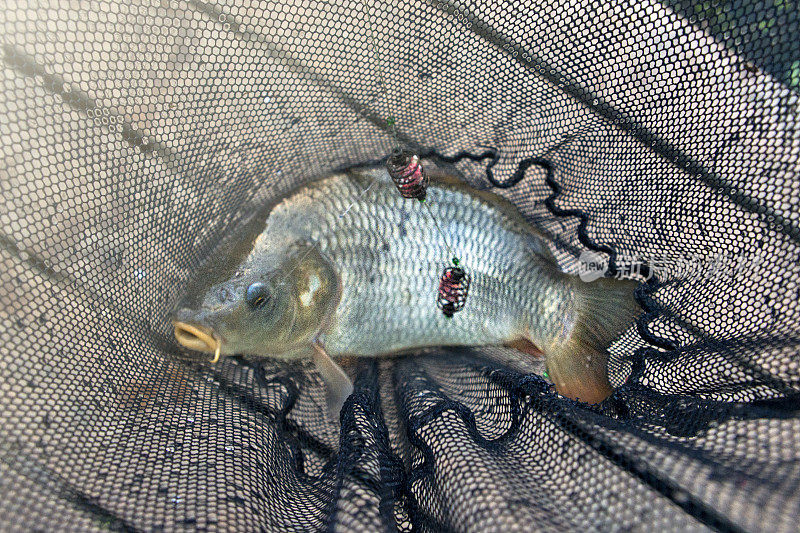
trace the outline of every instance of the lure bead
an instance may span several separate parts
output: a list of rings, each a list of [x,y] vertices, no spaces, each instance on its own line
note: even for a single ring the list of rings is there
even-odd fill
[[[460,267],[456,266],[454,267],[447,267],[440,278],[439,287],[437,295],[437,305],[442,311],[446,318],[450,318],[457,312],[463,309],[467,299],[470,283],[470,276]]]
[[[387,170],[401,195],[405,198],[414,199],[425,201],[429,179],[424,170],[418,155],[406,150],[396,149],[389,157],[386,164]]]

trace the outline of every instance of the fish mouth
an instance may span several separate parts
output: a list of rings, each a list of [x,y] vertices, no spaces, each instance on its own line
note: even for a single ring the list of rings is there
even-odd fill
[[[222,341],[214,335],[213,331],[207,327],[176,320],[173,323],[175,337],[178,343],[189,349],[214,354],[214,358],[210,362],[215,363],[219,360],[221,351]]]

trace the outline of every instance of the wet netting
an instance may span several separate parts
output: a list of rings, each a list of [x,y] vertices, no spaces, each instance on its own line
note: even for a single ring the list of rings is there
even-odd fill
[[[9,0],[0,13],[2,44],[0,67],[0,396],[0,530],[478,531],[795,531],[800,517],[800,286],[798,280],[800,229],[800,8],[795,0],[654,0],[353,2],[191,1],[71,2]],[[587,256],[608,276],[634,276],[642,314],[612,345],[609,371],[616,392],[600,405],[588,406],[557,395],[544,375],[542,362],[508,348],[433,349],[414,355],[346,362],[356,387],[337,421],[327,414],[322,380],[310,364],[230,357],[217,364],[186,358],[173,339],[169,314],[189,286],[260,210],[298,185],[336,170],[384,162],[396,142],[424,157],[425,165],[505,196],[548,237],[563,271],[581,273]]]

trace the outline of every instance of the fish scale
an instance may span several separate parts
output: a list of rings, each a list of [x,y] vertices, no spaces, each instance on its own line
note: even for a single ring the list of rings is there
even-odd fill
[[[359,177],[339,175],[311,185],[315,190],[304,197],[315,199],[314,208],[301,196],[288,198],[270,217],[305,218],[305,222],[326,230],[313,233],[314,243],[334,265],[341,279],[342,292],[333,327],[321,338],[330,354],[372,355],[434,344],[502,343],[521,333],[521,323],[526,321],[530,312],[529,291],[519,288],[523,272],[531,275],[531,253],[525,253],[533,241],[516,222],[505,219],[495,208],[464,192],[431,184],[427,205],[400,197],[386,173],[374,170]],[[440,271],[450,261],[445,238],[473,279],[467,307],[450,321],[435,306]],[[437,231],[432,216],[439,220],[445,239]],[[401,237],[401,222],[406,234]]]

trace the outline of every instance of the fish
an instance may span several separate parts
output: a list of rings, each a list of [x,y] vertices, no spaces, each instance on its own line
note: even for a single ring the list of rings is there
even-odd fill
[[[602,278],[588,283],[559,269],[547,238],[508,201],[489,191],[478,190],[448,175],[432,174],[425,202],[401,197],[386,170],[377,167],[340,172],[305,184],[285,196],[269,210],[260,229],[245,246],[230,275],[201,287],[193,305],[179,306],[172,319],[176,341],[185,348],[213,355],[213,361],[229,355],[312,360],[325,383],[328,408],[336,414],[352,391],[352,383],[336,360],[347,357],[380,357],[438,346],[507,345],[545,360],[546,371],[558,394],[587,403],[599,403],[612,393],[607,370],[609,344],[631,325],[640,310],[633,296],[636,281]],[[452,253],[472,279],[465,308],[449,319],[435,305],[440,274],[452,259]]]

